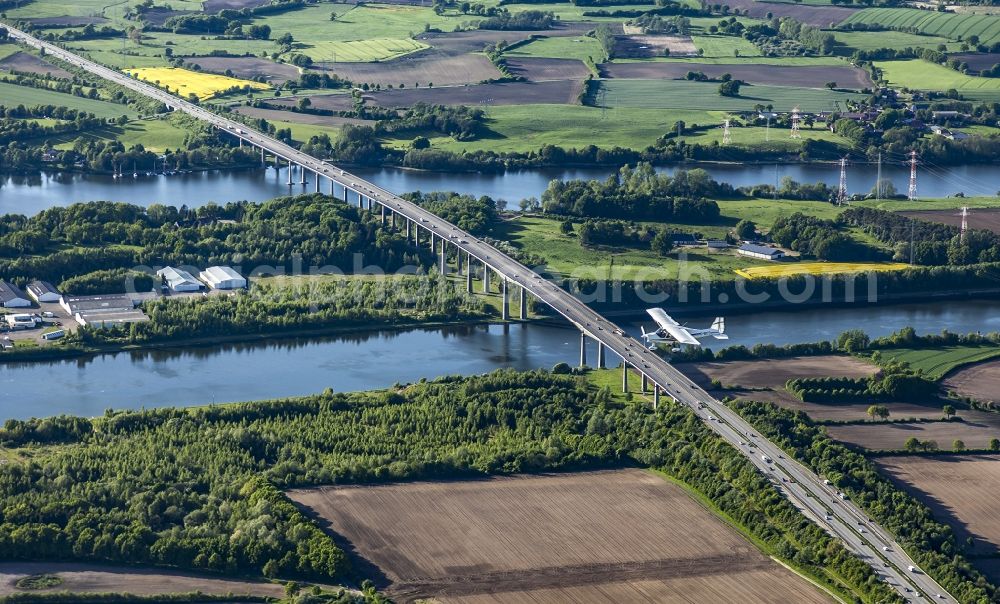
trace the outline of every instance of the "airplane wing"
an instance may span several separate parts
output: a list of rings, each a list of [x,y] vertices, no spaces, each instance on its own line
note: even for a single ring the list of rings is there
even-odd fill
[[[652,317],[659,327],[668,333],[679,343],[694,345],[700,345],[700,342],[694,337],[683,327],[669,316],[662,308],[647,309],[647,313]]]

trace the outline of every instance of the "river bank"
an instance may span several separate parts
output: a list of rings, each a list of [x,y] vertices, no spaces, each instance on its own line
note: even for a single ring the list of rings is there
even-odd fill
[[[195,338],[181,338],[173,340],[126,344],[122,343],[68,345],[63,347],[57,343],[33,347],[18,347],[0,352],[0,365],[72,359],[107,354],[204,348],[229,344],[252,344],[294,338],[320,338],[332,336],[342,336],[422,329],[435,329],[443,327],[525,323],[532,320],[512,319],[506,322],[491,318],[477,318],[448,321],[415,322],[402,324],[376,324],[326,327],[304,330],[278,330],[266,333],[241,334]]]

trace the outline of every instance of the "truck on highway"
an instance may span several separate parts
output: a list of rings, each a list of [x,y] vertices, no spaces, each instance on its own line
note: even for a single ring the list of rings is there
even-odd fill
[[[768,464],[772,463],[772,459],[768,456],[765,454],[766,455],[761,455],[761,459],[766,463]]]

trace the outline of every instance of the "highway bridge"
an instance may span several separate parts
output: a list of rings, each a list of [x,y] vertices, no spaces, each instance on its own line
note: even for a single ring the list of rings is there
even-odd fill
[[[351,198],[391,222],[419,243],[421,234],[440,257],[441,269],[445,271],[449,248],[455,252],[457,270],[465,272],[467,289],[472,292],[473,274],[481,265],[483,290],[488,291],[491,270],[498,276],[503,299],[502,318],[509,319],[509,295],[514,288],[520,296],[522,319],[528,294],[543,302],[575,326],[581,332],[581,364],[585,364],[586,339],[597,341],[597,367],[604,367],[608,351],[621,358],[623,388],[627,386],[630,372],[636,373],[644,390],[651,389],[654,409],[663,395],[692,408],[711,428],[744,454],[806,515],[844,543],[846,547],[867,562],[908,601],[957,601],[917,567],[890,535],[821,478],[794,460],[785,459],[780,447],[760,436],[742,417],[718,401],[653,352],[565,290],[542,277],[504,253],[428,211],[372,183],[237,122],[221,116],[128,75],[96,63],[7,25],[11,37],[61,60],[164,103],[172,109],[192,115],[256,148],[289,164],[289,185],[293,166],[299,168],[302,185],[309,173],[318,192],[324,182],[329,183],[331,194],[340,191],[346,201]]]

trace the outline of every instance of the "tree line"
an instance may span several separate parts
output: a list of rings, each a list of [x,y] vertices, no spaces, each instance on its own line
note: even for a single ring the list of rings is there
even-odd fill
[[[595,180],[551,181],[542,196],[542,206],[545,212],[554,214],[636,220],[649,219],[662,221],[675,220],[687,222],[710,223],[717,221],[720,215],[719,205],[707,196],[733,196],[736,192],[730,185],[713,181],[703,169],[680,170],[673,176],[656,173],[651,164],[641,163],[634,168],[626,166],[603,181]]]

